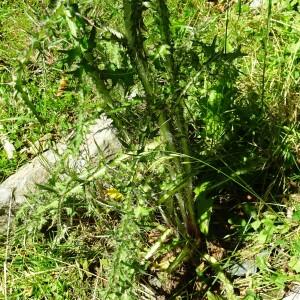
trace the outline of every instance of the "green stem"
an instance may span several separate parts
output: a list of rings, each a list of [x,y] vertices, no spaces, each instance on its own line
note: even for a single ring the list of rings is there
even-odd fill
[[[180,210],[185,227],[185,233],[193,237],[199,237],[198,228],[195,218],[192,191],[192,180],[189,176],[191,172],[191,165],[189,160],[190,154],[187,137],[188,136],[186,127],[184,125],[184,118],[181,100],[175,107],[175,116],[172,115],[168,116],[168,103],[164,103],[167,109],[160,109],[158,113],[158,120],[162,137],[166,144],[167,150],[174,153],[183,153],[184,157],[174,157],[174,166],[169,166],[168,170],[172,179],[176,179],[180,175],[186,175],[189,179],[183,191],[176,194]],[[155,93],[153,76],[150,71],[145,54],[143,42],[142,25],[143,20],[142,13],[143,9],[141,0],[123,0],[124,14],[124,18],[126,33],[128,51],[132,64],[136,69],[140,80],[144,88],[147,98],[147,105],[150,109],[155,107],[155,101],[158,97]],[[159,8],[161,23],[162,41],[170,47],[170,54],[167,60],[167,68],[171,83],[172,94],[175,95],[176,85],[176,77],[175,66],[173,56],[173,47],[171,41],[171,36],[168,22],[169,19],[167,7],[164,1],[159,0]],[[168,212],[175,211],[173,203],[168,206]],[[179,149],[174,141],[179,140]],[[176,101],[175,96],[172,96],[172,103]],[[180,224],[176,224],[180,227]]]
[[[158,0],[158,10],[160,18],[160,30],[163,43],[169,46],[169,54],[167,57],[167,69],[171,84],[171,92],[172,96],[171,105],[175,107],[170,111],[175,111],[175,117],[172,118],[176,131],[175,136],[179,143],[179,153],[185,154],[181,159],[182,166],[178,166],[178,170],[184,173],[188,179],[184,191],[185,195],[184,200],[178,200],[183,215],[182,216],[184,220],[189,234],[195,237],[199,237],[199,231],[196,220],[194,209],[193,188],[192,177],[190,176],[191,172],[190,150],[188,138],[188,131],[184,117],[183,100],[181,96],[177,97],[177,72],[173,54],[174,50],[173,43],[171,36],[169,16],[168,8],[165,0]]]

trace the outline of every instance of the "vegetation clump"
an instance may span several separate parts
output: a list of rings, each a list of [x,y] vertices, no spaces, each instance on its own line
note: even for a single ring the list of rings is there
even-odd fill
[[[3,1],[0,5],[0,126],[0,134],[5,134],[16,149],[12,159],[1,147],[0,158],[0,177],[2,181],[36,154],[30,151],[31,145],[42,140],[50,147],[75,129],[70,151],[78,152],[86,124],[104,114],[112,119],[122,146],[122,152],[109,161],[104,159],[88,168],[88,174],[72,171],[61,164],[53,170],[51,177],[18,213],[12,229],[1,241],[0,261],[3,272],[0,291],[5,299],[250,299],[282,299],[289,285],[299,281],[300,268],[299,223],[300,219],[299,192],[299,54],[298,1],[262,1],[259,6],[244,1],[226,2],[162,0],[127,0],[41,1]]]

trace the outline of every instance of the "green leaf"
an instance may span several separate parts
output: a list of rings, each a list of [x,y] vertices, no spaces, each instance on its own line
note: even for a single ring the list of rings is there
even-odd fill
[[[206,197],[206,193],[211,183],[211,182],[208,181],[201,184],[200,186],[196,187],[194,191],[196,195],[197,220],[199,227],[200,231],[205,235],[207,235],[209,231],[209,226],[212,210],[213,201],[211,197]]]
[[[77,38],[77,34],[78,28],[76,24],[71,18],[72,18],[71,13],[69,10],[65,10],[65,14],[67,23],[69,27],[71,34],[76,38]]]
[[[260,232],[258,236],[258,241],[263,244],[270,241],[276,228],[275,229],[274,223],[272,220],[268,219],[264,219],[263,221],[264,227]]]
[[[256,260],[257,267],[261,270],[260,271],[266,270],[268,268],[267,263],[268,257],[267,259],[266,255],[257,255]]]
[[[150,214],[151,210],[148,208],[140,206],[137,206],[134,210],[134,214],[136,218],[136,219],[140,219],[144,217],[146,217]]]
[[[279,273],[274,273],[270,278],[271,282],[272,282],[278,287],[281,289],[284,289],[285,285],[285,283],[286,283],[288,279],[288,275],[286,274],[281,273],[277,272]]]
[[[74,212],[75,211],[71,208],[70,207],[66,207],[65,210],[68,216],[72,216],[72,215]]]
[[[292,245],[293,254],[300,256],[300,240],[298,239],[294,241]]]
[[[300,273],[300,257],[293,256],[290,261],[288,265],[289,265],[289,267],[295,271],[295,272]]]
[[[259,220],[257,220],[251,223],[251,227],[256,231],[260,226],[261,225],[261,221]]]
[[[37,186],[42,190],[52,192],[56,194],[57,195],[59,195],[59,193],[53,186],[46,184],[36,184],[36,186]]]
[[[259,300],[260,298],[261,297],[257,296],[255,292],[251,290],[248,290],[245,297],[244,296],[243,300]]]
[[[293,221],[295,221],[299,222],[300,220],[300,210],[296,210],[293,214],[292,217]]]
[[[183,263],[189,260],[191,256],[192,253],[191,248],[192,250],[191,245],[187,244],[176,257],[176,259],[172,262],[168,268],[168,272],[171,273],[172,273],[183,265]]]
[[[44,212],[48,212],[52,210],[57,210],[59,206],[59,201],[57,200],[52,201],[49,205],[48,203],[48,205],[39,207],[36,211],[36,215],[40,215],[46,213]]]

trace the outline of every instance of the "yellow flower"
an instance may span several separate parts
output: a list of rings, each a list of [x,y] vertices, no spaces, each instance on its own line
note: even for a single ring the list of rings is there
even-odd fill
[[[114,200],[119,201],[123,200],[124,196],[116,189],[112,187],[112,188],[107,189],[105,192],[106,195],[110,198]]]

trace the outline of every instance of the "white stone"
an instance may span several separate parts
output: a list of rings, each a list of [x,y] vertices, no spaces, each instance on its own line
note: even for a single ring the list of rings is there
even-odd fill
[[[35,192],[37,188],[36,184],[41,184],[46,183],[50,176],[51,171],[60,160],[62,156],[68,148],[67,144],[58,143],[54,149],[46,151],[23,166],[1,184],[0,185],[0,232],[4,230],[3,225],[7,223],[7,218],[10,201],[13,200],[12,204],[13,212],[26,201],[26,197],[30,194]],[[108,161],[115,153],[121,149],[121,145],[116,136],[114,128],[112,126],[112,121],[104,116],[100,117],[88,128],[87,133],[80,148],[79,155],[76,157],[69,155],[64,158],[68,167],[80,173],[88,163],[97,163],[97,159],[105,157]]]
[[[250,4],[250,8],[253,10],[258,9],[262,7],[263,7],[264,4],[264,0],[253,0]]]
[[[3,202],[7,203],[11,200],[12,196],[12,190],[8,188],[2,187],[0,187],[0,203],[5,203]]]
[[[288,295],[284,297],[283,300],[300,300],[300,284],[293,284],[291,288],[290,287],[290,291],[286,294]]]

